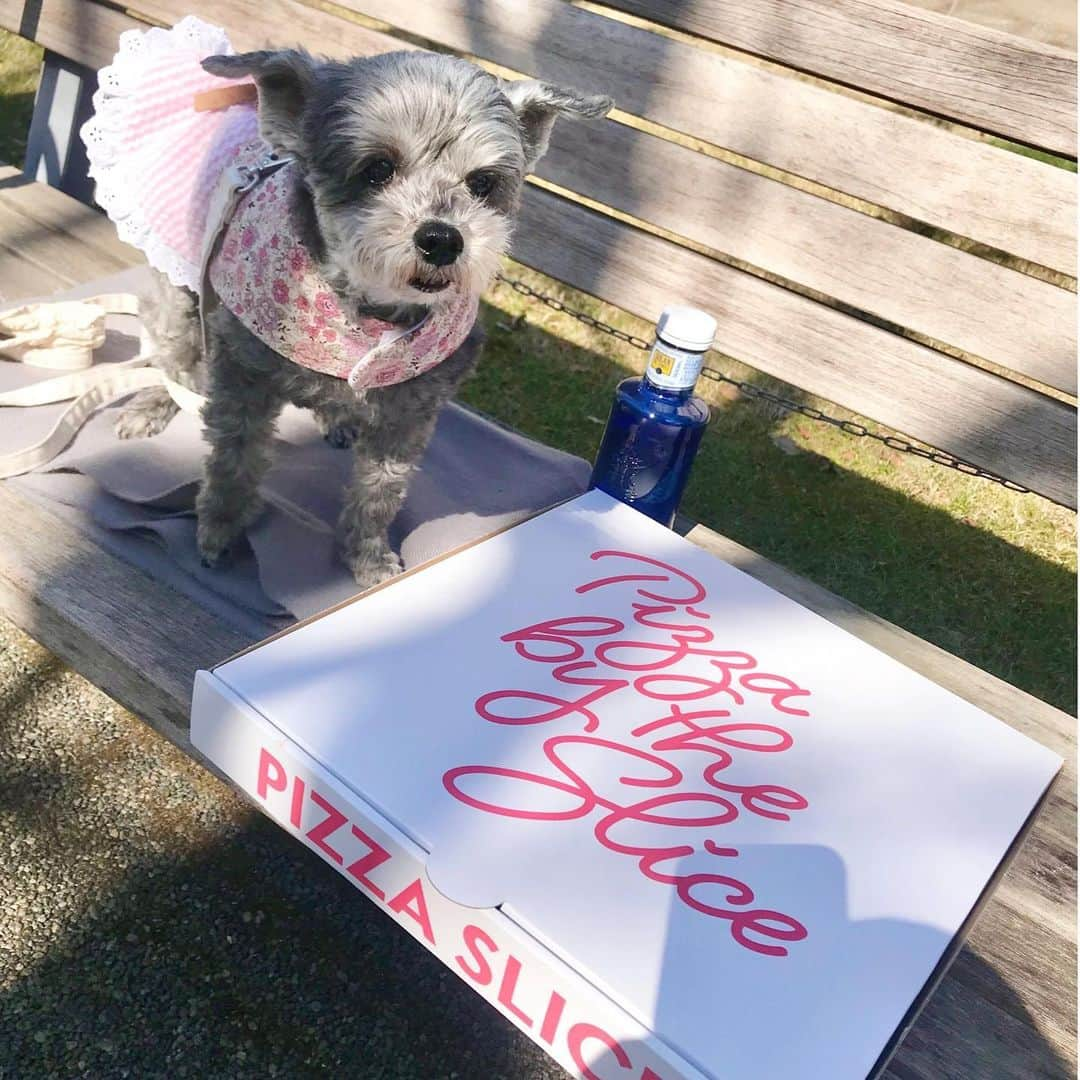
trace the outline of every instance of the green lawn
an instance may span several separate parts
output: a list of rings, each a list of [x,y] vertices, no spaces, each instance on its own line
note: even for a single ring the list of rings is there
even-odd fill
[[[715,410],[684,505],[686,513],[863,606],[1051,703],[1076,712],[1076,516],[1035,496],[1016,494],[797,417],[781,417],[751,402],[719,395],[716,384],[704,385]],[[468,403],[537,438],[592,459],[616,380],[642,367],[642,354],[498,285],[483,310],[490,340],[477,374],[461,395]],[[37,60],[32,48],[0,33],[0,159],[19,162]],[[530,272],[512,266],[511,272],[581,308],[647,336],[649,327]],[[729,372],[746,378],[746,370],[727,363]]]
[[[21,165],[25,154],[26,133],[29,125],[40,62],[40,49],[28,42],[0,30],[0,163]]]

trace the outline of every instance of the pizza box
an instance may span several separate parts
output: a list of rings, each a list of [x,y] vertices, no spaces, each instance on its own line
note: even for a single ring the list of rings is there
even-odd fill
[[[570,1072],[590,1080],[779,1077],[845,1080],[879,1073],[948,962],[1062,764],[1058,756],[766,586],[600,492],[591,492],[356,597],[196,676],[191,740],[272,818],[327,861]]]

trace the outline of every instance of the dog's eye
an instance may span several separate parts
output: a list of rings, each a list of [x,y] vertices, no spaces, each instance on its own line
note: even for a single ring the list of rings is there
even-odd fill
[[[368,162],[356,176],[356,180],[359,185],[365,187],[380,187],[390,182],[394,177],[396,170],[396,165],[392,160],[386,157],[378,157]]]
[[[475,198],[485,198],[491,194],[498,182],[495,173],[479,171],[471,174],[467,177],[465,182],[468,189]]]

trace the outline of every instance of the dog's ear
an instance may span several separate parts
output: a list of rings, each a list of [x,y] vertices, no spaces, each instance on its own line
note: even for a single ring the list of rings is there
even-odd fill
[[[209,56],[202,61],[202,67],[210,74],[231,78],[253,77],[258,87],[260,126],[262,137],[280,152],[303,158],[305,154],[302,118],[314,84],[316,63],[306,51],[289,49],[276,51],[259,51],[241,54]]]
[[[526,156],[526,171],[530,171],[546,151],[554,121],[558,115],[594,118],[605,116],[613,106],[612,99],[603,95],[588,95],[570,88],[563,88],[536,80],[526,79],[502,83],[502,90],[516,112],[522,131]]]

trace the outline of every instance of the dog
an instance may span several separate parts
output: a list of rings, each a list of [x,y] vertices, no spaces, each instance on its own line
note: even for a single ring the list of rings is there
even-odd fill
[[[232,80],[250,76],[257,86],[260,136],[277,154],[291,159],[298,179],[290,195],[291,222],[298,240],[332,290],[334,306],[359,319],[374,319],[406,329],[465,296],[476,298],[488,287],[508,249],[524,179],[545,152],[556,116],[599,118],[611,109],[611,100],[534,80],[503,81],[462,59],[424,52],[399,52],[336,62],[293,49],[210,56],[201,63],[206,72]],[[331,445],[353,448],[354,466],[337,529],[343,557],[359,586],[369,588],[402,570],[386,536],[441,410],[476,364],[482,334],[475,324],[452,354],[421,374],[390,385],[356,389],[343,379],[293,362],[255,335],[219,297],[176,287],[160,274],[142,310],[154,361],[168,376],[207,395],[202,417],[209,448],[197,504],[199,550],[206,566],[218,566],[261,510],[258,487],[270,462],[276,419],[286,402],[312,410]],[[162,430],[177,409],[166,392],[157,388],[138,394],[116,422],[119,437],[146,436]]]

